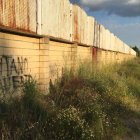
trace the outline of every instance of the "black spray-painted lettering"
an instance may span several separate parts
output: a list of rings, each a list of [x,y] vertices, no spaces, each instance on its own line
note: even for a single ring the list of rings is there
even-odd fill
[[[28,74],[28,59],[26,58],[20,57],[14,58],[11,56],[7,56],[5,55],[0,58],[0,87],[1,89],[6,91],[12,88],[17,88],[22,86],[24,81],[32,77]]]

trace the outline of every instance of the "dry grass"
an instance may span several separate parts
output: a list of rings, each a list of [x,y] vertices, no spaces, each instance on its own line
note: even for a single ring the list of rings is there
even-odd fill
[[[140,107],[140,59],[136,59],[131,61],[120,64],[105,67],[101,69],[98,69],[93,66],[88,65],[90,64],[81,63],[76,71],[66,70],[65,71],[62,77],[57,80],[54,84],[50,82],[50,91],[49,95],[41,95],[38,89],[35,81],[27,81],[24,85],[24,90],[22,98],[14,98],[0,101],[0,133],[1,139],[6,140],[23,140],[30,140],[34,139],[45,140],[47,139],[52,140],[92,140],[121,139],[133,139],[137,136],[139,139],[140,129]]]

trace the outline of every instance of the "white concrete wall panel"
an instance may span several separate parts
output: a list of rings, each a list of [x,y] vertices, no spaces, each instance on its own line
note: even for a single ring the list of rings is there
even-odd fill
[[[100,48],[101,47],[103,49],[107,49],[106,46],[106,30],[104,26],[101,26],[100,36],[101,40],[100,38],[101,42]]]
[[[86,45],[93,46],[99,48],[106,49],[104,50],[117,51],[123,53],[131,54],[135,54],[128,45],[115,36],[108,30],[103,27],[105,26],[100,25],[93,17],[89,17],[83,9],[76,5],[71,4],[69,0],[15,0],[1,0],[0,3],[0,27],[5,27],[9,29],[16,29],[20,31],[32,33],[36,33],[40,35],[50,36],[53,37],[79,43]]]
[[[72,36],[72,41],[73,41],[87,45],[92,45],[92,40],[90,44],[89,42],[90,38],[89,40],[90,35],[89,31],[89,27],[93,25],[93,21],[90,18],[88,19],[87,15],[84,10],[82,10],[79,6],[75,5],[73,5],[72,12],[73,10],[72,20],[73,18],[72,23],[73,29],[72,33],[73,31]]]
[[[72,35],[71,30],[71,23],[72,25],[71,17],[70,13],[71,7],[69,0],[58,0],[59,2],[59,7],[58,5],[59,9],[58,17],[59,15],[58,23],[59,21],[58,26],[59,26],[58,31],[58,37],[61,38],[68,40],[72,41],[71,40],[71,33]]]
[[[118,51],[117,38],[115,35],[115,46],[114,51],[118,52],[116,51]]]
[[[28,13],[30,21],[29,22],[29,29],[34,32],[37,32],[37,16],[36,18],[37,12],[37,5],[36,0],[28,0],[29,10],[29,15]]]
[[[121,52],[121,42],[119,38],[118,39],[118,52]]]
[[[22,1],[16,0],[1,0],[0,3],[0,26],[9,28],[13,29],[17,29],[23,31],[32,32],[36,33],[36,11],[37,13],[36,4],[36,0],[29,1],[27,0],[20,0]]]
[[[109,38],[111,38],[110,43],[110,49],[111,51],[115,51],[115,38],[114,34],[111,33],[111,37]]]
[[[124,53],[125,53],[124,43],[121,39],[121,52]]]
[[[93,45],[95,47],[100,48],[100,25],[95,19],[94,26],[94,32]]]
[[[81,15],[80,18],[80,27],[81,39],[81,43],[88,45],[86,44],[88,44],[87,41],[87,34],[88,28],[87,19],[87,15],[84,10],[80,9],[80,11],[79,11]]]
[[[64,39],[71,41],[71,23],[72,25],[71,16],[71,5],[69,1],[67,0],[43,0],[42,3],[42,34],[45,35],[51,36]]]
[[[104,26],[102,25],[100,25],[100,34],[99,32],[100,36],[100,43],[99,48],[103,49],[107,49],[106,46],[106,30]]]
[[[94,20],[96,20],[92,17],[87,17],[87,21],[88,27],[87,26],[87,31],[86,35],[87,33],[87,38],[88,42],[87,45],[93,46],[94,30]]]
[[[117,38],[117,52],[120,52],[120,41],[118,37]]]
[[[72,41],[78,42],[80,39],[80,35],[79,24],[79,20],[78,11],[79,7],[77,5],[73,5],[72,8]]]
[[[129,54],[129,48],[131,48],[127,45],[126,53]]]
[[[125,44],[122,40],[122,52],[125,53]]]
[[[123,45],[121,40],[120,39],[119,37],[119,52],[123,53],[122,52],[122,49]]]
[[[103,45],[103,41],[104,43],[103,39],[104,35],[103,36],[104,28],[101,24],[100,26],[100,48],[104,49],[102,48],[104,48]]]
[[[58,1],[52,0],[43,0],[42,3],[42,34],[48,35],[56,37],[58,37],[58,14],[57,16],[58,12]],[[50,15],[51,13],[51,17]]]
[[[109,46],[108,50],[112,50],[111,47],[111,33],[109,29],[108,31],[108,41],[109,43],[108,48]]]

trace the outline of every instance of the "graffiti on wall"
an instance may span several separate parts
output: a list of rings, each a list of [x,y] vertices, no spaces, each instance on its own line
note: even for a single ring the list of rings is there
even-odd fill
[[[32,77],[29,75],[28,60],[27,58],[19,57],[15,57],[7,55],[4,55],[0,57],[0,88],[1,92],[7,91],[11,91],[9,90],[14,89],[22,86],[24,81]]]

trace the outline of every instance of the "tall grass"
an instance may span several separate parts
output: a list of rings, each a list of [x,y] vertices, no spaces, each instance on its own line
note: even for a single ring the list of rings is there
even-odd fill
[[[74,71],[66,69],[61,77],[55,81],[55,83],[50,82],[50,87],[48,95],[44,95],[40,93],[34,80],[26,81],[24,84],[24,88],[22,96],[8,99],[8,101],[2,100],[0,102],[0,134],[2,140],[23,140],[85,140],[92,140],[123,139],[140,137],[139,135],[140,133],[139,125],[140,121],[140,79],[140,59],[136,59],[122,64],[117,64],[110,66],[106,66],[101,69],[94,66],[90,66],[89,63],[80,63],[77,69]]]

